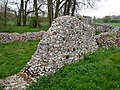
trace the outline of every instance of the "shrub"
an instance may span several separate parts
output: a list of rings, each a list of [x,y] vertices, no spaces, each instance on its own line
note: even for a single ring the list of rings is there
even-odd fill
[[[103,19],[104,22],[106,23],[110,22],[111,19],[110,16],[105,16]]]
[[[35,17],[31,17],[30,21],[29,26],[33,28],[36,28],[37,24],[37,21]]]

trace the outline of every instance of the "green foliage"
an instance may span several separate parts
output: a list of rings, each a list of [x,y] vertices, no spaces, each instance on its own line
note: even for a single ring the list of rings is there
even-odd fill
[[[37,19],[35,17],[31,17],[30,21],[29,26],[33,28],[36,28],[37,24]]]
[[[110,20],[110,23],[120,23],[120,20]]]
[[[104,23],[102,18],[97,18],[99,19],[95,19],[94,22],[97,23]]]
[[[1,20],[0,23],[0,31],[4,28],[4,24]]]
[[[88,55],[85,56],[85,60],[71,65],[67,65],[58,71],[54,74],[53,75],[45,76],[41,77],[38,82],[33,84],[26,89],[29,90],[119,90],[120,88],[120,48],[111,48],[109,49],[101,49],[96,52],[92,54]]]
[[[30,59],[37,47],[37,45],[39,41],[30,41],[26,42],[17,42],[6,44],[0,44],[0,79],[3,78],[4,78],[11,75],[18,73],[26,64]]]
[[[3,90],[2,86],[0,84],[0,90]]]
[[[39,16],[40,23],[41,22],[48,22],[48,17],[41,17]]]
[[[49,26],[49,23],[48,22],[42,22],[39,24],[43,27],[45,27]]]
[[[106,23],[110,22],[111,18],[110,16],[105,16],[103,19],[104,22]]]
[[[47,22],[42,22],[40,23],[41,27],[40,29],[46,31],[49,29],[49,23]]]
[[[95,35],[99,35],[101,32],[100,30],[96,30]]]
[[[4,27],[4,19],[2,14],[0,12],[0,29]]]

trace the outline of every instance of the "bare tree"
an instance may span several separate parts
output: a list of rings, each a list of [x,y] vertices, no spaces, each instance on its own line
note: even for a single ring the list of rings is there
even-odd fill
[[[70,8],[72,4],[72,0],[67,0],[65,1],[64,10],[64,15],[70,15]]]
[[[65,2],[65,0],[55,0],[55,13],[54,18],[57,18],[60,11],[64,6]]]
[[[28,2],[31,0],[26,0],[25,2],[24,0],[25,7],[24,8],[23,21],[23,26],[26,26],[27,18],[27,10]]]
[[[70,15],[74,16],[77,3],[76,0],[73,0],[72,14]]]
[[[22,20],[21,14],[21,10],[20,3],[15,1],[11,1],[10,4],[11,5],[17,6],[17,8],[12,8],[11,11],[15,14],[17,26],[21,26],[21,18]]]
[[[38,9],[37,0],[34,0],[34,4],[35,14],[36,22],[36,26],[34,27],[40,27],[39,22],[38,13]]]
[[[91,0],[47,0],[48,12],[49,23],[51,24],[51,23],[53,19],[54,18],[52,17],[57,18],[60,12],[62,12],[61,16],[62,15],[69,15],[74,16],[75,12],[76,11],[82,9],[82,7],[90,8],[94,8],[97,2],[102,1],[100,0],[93,0],[95,1]]]
[[[56,4],[55,13],[55,17],[53,18],[57,18],[58,16],[60,3],[61,3],[60,0],[56,0]]]
[[[18,3],[16,3],[18,8],[18,15],[16,15],[17,19],[17,26],[21,26],[22,18],[24,14],[24,3],[23,5],[24,1],[22,0],[20,2],[20,7],[19,9]],[[17,14],[16,10],[15,13],[16,14]]]
[[[7,26],[7,12],[8,4],[8,0],[4,0],[4,26]]]
[[[53,20],[53,0],[47,0],[48,12],[49,25],[50,26]]]

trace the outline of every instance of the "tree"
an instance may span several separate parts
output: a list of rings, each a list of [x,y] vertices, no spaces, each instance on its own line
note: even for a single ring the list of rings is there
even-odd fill
[[[104,22],[106,23],[110,22],[111,18],[110,16],[105,16],[103,19]]]
[[[55,0],[55,13],[54,18],[57,18],[60,11],[64,6],[64,0]]]
[[[64,10],[64,15],[70,15],[70,8],[72,4],[72,0],[67,0],[65,1]]]
[[[26,26],[27,18],[27,8],[28,2],[31,0],[27,0],[24,2],[25,4],[24,10],[23,13],[24,11],[23,16],[23,26]]]
[[[26,0],[25,2],[24,0],[24,5],[25,3],[24,7],[23,11],[24,9],[23,18],[23,26],[26,26],[27,19],[27,15],[33,12],[35,16],[34,20],[35,19],[34,21],[36,21],[36,23],[35,27],[40,27],[39,21],[38,14],[39,11],[43,13],[46,13],[41,9],[40,8],[43,4],[44,6],[44,0],[33,0],[33,10],[27,10],[28,2],[30,2],[30,0]],[[38,4],[39,4],[39,5],[38,6]]]
[[[4,26],[7,26],[7,12],[8,4],[8,0],[4,0]]]
[[[38,9],[37,0],[34,0],[34,4],[35,14],[36,23],[36,27],[39,27],[39,22],[38,13]]]
[[[55,14],[55,18],[59,17],[58,16],[60,3],[60,0],[56,0],[56,5]]]
[[[48,13],[49,25],[50,27],[53,20],[53,0],[47,0]]]
[[[23,2],[24,4],[23,0],[21,0],[20,3],[20,9],[19,7],[17,3],[16,2],[18,9],[18,17],[16,14],[17,20],[17,26],[21,26],[22,18],[24,14],[24,8],[23,10],[24,6]],[[15,13],[17,14],[16,11]]]
[[[11,11],[15,14],[16,18],[16,20],[17,26],[21,26],[21,21],[22,17],[21,12],[21,5],[22,1],[20,1],[20,3],[15,1],[11,1],[10,3],[11,7],[13,5],[18,7],[16,8],[12,8]]]
[[[69,15],[74,16],[75,12],[76,11],[82,9],[82,7],[90,8],[94,8],[97,2],[101,1],[99,0],[93,0],[95,1],[91,0],[47,0],[48,10],[49,23],[51,24],[51,23],[53,19],[54,18],[52,17],[57,18],[60,13],[61,12],[62,12],[61,15]]]
[[[73,0],[72,14],[70,15],[74,16],[77,3],[76,0]]]

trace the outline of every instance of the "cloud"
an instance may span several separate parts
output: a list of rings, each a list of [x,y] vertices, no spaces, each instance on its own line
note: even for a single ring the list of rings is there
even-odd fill
[[[96,10],[89,10],[91,9],[84,10],[80,13],[83,15],[89,15],[87,16],[91,15],[89,16],[103,17],[107,15],[119,15],[120,13],[120,8],[119,10],[120,6],[119,3],[120,5],[120,0],[101,0],[103,1],[98,4],[98,9]]]

